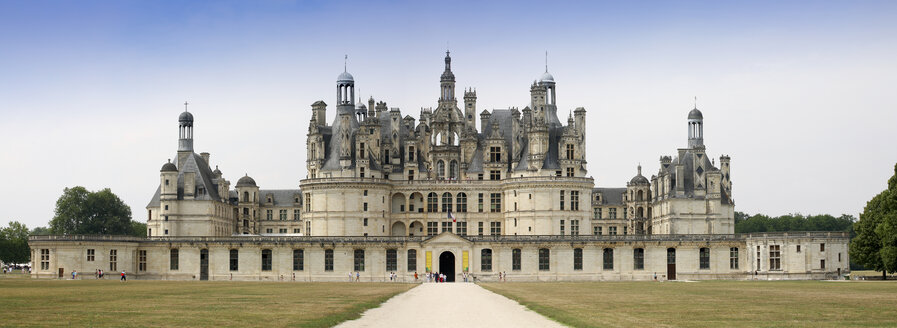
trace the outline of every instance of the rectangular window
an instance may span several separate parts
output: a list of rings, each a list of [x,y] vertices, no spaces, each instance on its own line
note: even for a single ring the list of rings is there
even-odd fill
[[[539,251],[538,260],[539,258],[539,270],[542,271],[546,271],[550,270],[550,250],[546,248],[540,248]]]
[[[822,259],[820,261],[820,267],[821,269],[825,269],[825,261],[826,260]]]
[[[286,234],[288,230],[287,228],[279,228],[279,233],[284,234]]]
[[[147,251],[145,250],[139,250],[138,253],[138,271],[146,271],[147,261]]]
[[[801,245],[796,245],[796,252],[799,253],[801,252]]]
[[[566,168],[566,176],[569,177],[575,177],[575,172],[574,168],[568,168],[570,167]]]
[[[410,170],[408,171],[407,180],[409,181],[413,181],[414,179],[414,170]]]
[[[93,249],[87,249],[87,261],[94,261],[95,259],[95,250]]]
[[[333,271],[334,265],[334,254],[333,249],[326,249],[324,253],[324,270],[327,271]]]
[[[359,146],[359,159],[365,159],[365,143],[361,142]]]
[[[305,193],[305,210],[306,212],[310,212],[311,210],[311,203],[312,205],[311,197],[311,193]]]
[[[700,269],[710,269],[710,252],[709,248],[700,248],[699,253],[699,261]]]
[[[397,250],[393,249],[388,249],[386,252],[386,271],[397,271]]]
[[[613,226],[608,228],[608,235],[617,235],[617,227],[615,226]]]
[[[769,256],[770,267],[769,270],[781,270],[781,258],[780,245],[770,245]]]
[[[579,209],[579,191],[571,191],[570,194],[570,210],[573,211],[578,211]]]
[[[501,211],[501,193],[491,193],[490,202],[490,212],[495,213],[497,213]]]
[[[825,245],[824,243],[820,243],[820,252],[824,252],[825,250]]]
[[[565,208],[565,191],[563,190],[561,190],[559,196],[559,208],[560,210],[564,210]]]
[[[643,270],[644,268],[644,249],[642,248],[635,248],[633,254],[634,266],[634,270]]]
[[[409,162],[413,162],[415,159],[415,150],[413,146],[409,146],[408,151],[408,160]]]
[[[490,162],[501,162],[501,147],[490,147]]]
[[[490,222],[490,235],[496,236],[497,235],[501,235],[501,222]]]
[[[512,270],[516,271],[520,271],[521,269],[521,254],[521,249],[512,249]]]
[[[48,249],[42,249],[40,250],[41,256],[41,270],[49,270],[49,260],[50,250]]]
[[[175,248],[171,249],[170,250],[170,270],[179,270],[179,249]]]
[[[360,178],[364,178],[365,176],[365,169],[364,167],[360,167],[359,170],[359,174],[360,172],[359,176]]]
[[[467,212],[467,197],[465,193],[460,193],[457,198],[457,205],[456,212],[460,213],[464,213]]]
[[[738,248],[734,247],[730,247],[730,269],[738,269],[739,267],[739,263],[738,259],[739,255]]]
[[[609,208],[608,211],[609,219],[616,219],[617,217],[617,213],[616,208]]]
[[[565,233],[565,220],[560,220],[560,235],[564,235]]]
[[[456,229],[456,234],[460,236],[466,236],[467,234],[467,222],[457,222]]]
[[[501,179],[501,175],[500,170],[491,170],[490,173],[490,180],[499,180]]]
[[[355,249],[354,252],[354,271],[360,271],[358,272],[364,271],[365,266],[364,259],[364,250],[362,249]]]
[[[603,235],[603,227],[596,227],[596,235]]]
[[[270,234],[273,233],[273,228],[267,228],[266,231],[266,233]]]
[[[478,173],[477,178],[477,180],[483,180],[483,173]]]
[[[364,203],[363,204],[363,211],[368,211],[368,203],[366,202]]]
[[[117,250],[113,249],[114,250],[110,250],[109,265],[109,270],[113,272],[117,271]]]
[[[566,147],[566,159],[569,160],[574,160],[574,157],[575,149],[573,144],[567,144]]]
[[[481,271],[486,272],[491,272],[492,270],[492,250],[490,249],[482,249],[481,252]]]
[[[416,257],[416,251],[415,249],[411,249],[407,251],[407,271],[412,272],[412,271],[416,271],[416,262],[417,264]]]
[[[299,228],[294,228],[293,231],[294,234],[299,234],[301,233],[301,229]]]
[[[479,236],[483,236],[484,232],[484,223],[482,222],[478,222],[478,234]]]
[[[628,234],[628,226],[624,226],[623,229],[623,234],[626,235]]]
[[[363,226],[368,226],[368,218],[363,218]]]
[[[232,271],[238,271],[239,269],[239,250],[237,249],[230,249],[229,252],[229,270]]]
[[[296,271],[300,271],[304,270],[304,250],[302,249],[294,249],[293,252],[293,270]]]
[[[603,269],[606,270],[613,270],[613,249],[611,248],[604,248],[603,253]]]
[[[483,212],[484,202],[484,195],[483,193],[479,193],[478,196],[478,212]]]
[[[261,255],[261,270],[264,271],[271,271],[272,269],[272,250],[268,249],[263,249]]]
[[[598,219],[602,219],[602,208],[596,208],[596,218]]]
[[[570,228],[571,226],[570,233],[572,235],[579,235],[579,220],[571,220],[570,223]]]
[[[306,230],[305,235],[307,236],[311,235],[311,223],[310,221],[306,221]]]
[[[266,219],[269,220],[273,220],[273,210],[269,209],[267,210],[266,211]]]
[[[294,209],[293,212],[293,220],[300,220],[300,210],[298,209]]]
[[[438,222],[427,222],[427,236],[434,236],[438,234]]]
[[[280,216],[280,220],[284,221],[287,220],[287,210],[285,209],[281,209],[279,212]]]
[[[451,232],[452,230],[452,223],[454,222],[442,222],[442,232]]]
[[[573,269],[576,270],[582,270],[583,251],[582,248],[576,248],[574,249],[573,260]]]

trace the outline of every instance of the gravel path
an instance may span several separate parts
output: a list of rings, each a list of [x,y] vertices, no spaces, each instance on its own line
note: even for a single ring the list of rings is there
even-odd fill
[[[380,307],[368,310],[359,319],[346,322],[336,327],[487,327],[491,328],[502,327],[565,327],[560,324],[527,309],[516,302],[471,283],[425,283],[383,303]]]

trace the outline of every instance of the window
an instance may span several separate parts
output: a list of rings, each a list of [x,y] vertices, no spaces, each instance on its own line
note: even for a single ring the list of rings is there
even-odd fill
[[[293,220],[300,220],[300,210],[298,209],[294,209],[293,212]]]
[[[820,269],[825,269],[825,261],[826,260],[822,259],[820,261]]]
[[[572,160],[574,159],[575,149],[573,144],[567,144],[566,147],[566,159],[568,160]]]
[[[110,250],[109,265],[109,271],[113,272],[117,271],[117,250],[113,249],[114,250]]]
[[[624,226],[623,229],[623,234],[626,235],[628,234],[628,226]]]
[[[452,223],[454,222],[442,222],[442,232],[451,232],[452,230]]]
[[[501,178],[501,171],[499,170],[490,170],[490,180],[500,180]]]
[[[560,220],[560,235],[564,235],[565,233],[565,220]]]
[[[570,220],[570,234],[576,236],[574,235],[579,235],[579,220]]]
[[[796,245],[796,252],[799,253],[801,252],[801,245]]]
[[[229,252],[229,270],[232,271],[238,271],[239,269],[239,250],[237,249],[230,249]]]
[[[596,208],[595,211],[595,218],[598,219],[602,219],[602,208]]]
[[[266,231],[266,233],[270,233],[269,234],[273,233],[273,228],[267,228]]]
[[[467,222],[457,222],[456,227],[456,234],[460,236],[466,236],[467,234]]]
[[[333,271],[334,263],[334,258],[333,249],[326,249],[324,253],[324,270],[327,271]]]
[[[354,252],[354,271],[364,271],[364,250],[362,249],[355,249]]]
[[[539,251],[538,260],[539,258],[539,270],[542,271],[546,271],[550,270],[550,250],[546,248],[540,248]]]
[[[608,235],[617,235],[617,227],[615,226],[613,226],[608,228]]]
[[[368,226],[368,218],[363,218],[363,226]]]
[[[492,250],[490,249],[482,249],[481,252],[481,271],[487,272],[491,272],[492,270]]]
[[[490,235],[494,235],[493,236],[497,235],[501,235],[501,222],[490,222]]]
[[[284,221],[287,220],[287,210],[285,209],[281,209],[279,212],[280,216],[280,220]]]
[[[609,208],[608,211],[609,219],[616,219],[617,217],[617,213],[616,208]]]
[[[571,191],[570,194],[570,202],[571,200],[570,206],[570,210],[573,211],[578,211],[579,209],[579,191]]]
[[[306,212],[310,212],[311,210],[311,195],[310,193],[306,193],[305,196],[305,210]]]
[[[415,249],[411,249],[407,251],[407,269],[409,272],[414,271],[416,271],[416,262],[417,264],[416,257],[416,251]]]
[[[700,269],[709,269],[710,267],[710,253],[709,248],[700,248],[699,253],[699,261]]]
[[[560,204],[559,210],[564,210],[565,208],[565,191],[561,189],[559,198]]]
[[[739,267],[738,258],[739,254],[738,252],[738,248],[734,247],[730,248],[730,269],[738,269]]]
[[[520,271],[521,269],[521,250],[519,249],[512,249],[512,270],[516,271]]]
[[[138,271],[146,271],[147,261],[147,251],[145,250],[139,250],[138,253]]]
[[[781,270],[781,258],[780,245],[770,245],[769,255],[769,259],[770,265],[769,270]]]
[[[410,170],[408,171],[407,180],[409,181],[413,181],[414,179],[414,170]]]
[[[293,231],[294,234],[299,234],[301,233],[301,229],[299,228],[294,228]]]
[[[264,271],[271,271],[272,269],[272,251],[269,249],[264,249],[263,251],[262,249],[261,264],[261,270]]]
[[[397,271],[397,250],[393,249],[388,249],[386,252],[386,271]]]
[[[427,236],[434,236],[438,234],[438,222],[427,222]]]
[[[359,170],[359,176],[360,178],[364,178],[365,176],[365,169],[364,167],[360,167]]]
[[[633,251],[634,266],[633,269],[636,270],[643,270],[644,268],[644,249],[642,248],[635,248]]]
[[[271,209],[267,210],[266,211],[266,219],[268,220],[272,220],[273,218],[273,210],[269,210]]]
[[[50,250],[48,249],[42,249],[40,250],[41,256],[41,261],[40,266],[41,264],[41,270],[49,270],[49,260]]]
[[[568,168],[570,167],[566,168],[566,176],[569,177],[575,177],[575,172],[574,168]]]
[[[279,233],[283,234],[287,233],[288,229],[286,228],[280,228],[279,231]]]
[[[310,221],[306,221],[306,231],[305,235],[311,235],[311,223]]]
[[[484,223],[482,222],[478,222],[478,234],[479,236],[483,236],[484,232]]]
[[[408,151],[408,160],[409,162],[413,162],[415,159],[415,150],[413,146],[409,146]],[[413,171],[411,171],[411,176],[413,176]]]
[[[490,162],[501,162],[501,147],[490,147]]]
[[[484,195],[483,193],[479,193],[478,196],[478,212],[483,212],[484,202]]]
[[[820,252],[824,252],[825,250],[825,245],[824,243],[820,243]]]
[[[460,213],[464,213],[467,212],[467,198],[466,193],[461,192],[457,196],[457,205],[456,212]]]
[[[575,248],[573,254],[573,269],[576,270],[582,270],[582,266],[583,254],[582,248]]]
[[[442,194],[442,212],[451,212],[452,208],[452,195],[447,192]]]
[[[87,249],[87,261],[94,261],[95,259],[95,250],[93,249]]]
[[[302,249],[294,249],[293,252],[293,270],[296,271],[300,271],[304,270],[304,250]]]
[[[436,193],[432,192],[428,194],[427,199],[427,212],[437,212],[438,210],[438,197]]]
[[[596,228],[595,230],[595,234],[598,235],[603,235],[603,228],[601,227],[594,227]]]
[[[445,162],[441,160],[437,162],[437,166],[436,170],[438,180],[443,180],[445,177]]]
[[[501,211],[501,193],[491,193],[490,202],[490,212],[495,213],[497,213]]]
[[[603,253],[603,269],[606,270],[613,270],[613,249],[611,248],[604,248]]]
[[[170,270],[179,270],[179,249],[175,248],[174,249],[170,249]]]
[[[477,178],[477,180],[483,180],[483,173],[478,173]]]
[[[366,202],[364,203],[363,204],[363,211],[368,211],[368,203]]]

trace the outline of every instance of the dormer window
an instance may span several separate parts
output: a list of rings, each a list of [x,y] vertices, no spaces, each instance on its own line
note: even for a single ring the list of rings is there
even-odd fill
[[[490,147],[490,162],[501,162],[501,147]]]

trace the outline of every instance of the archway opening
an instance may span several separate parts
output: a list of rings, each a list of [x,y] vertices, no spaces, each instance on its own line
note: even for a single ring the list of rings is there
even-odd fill
[[[406,236],[406,232],[404,223],[400,222],[396,222],[392,225],[391,230],[391,235],[394,236]]]
[[[455,257],[453,253],[449,251],[445,251],[439,255],[439,273],[445,274],[446,278],[446,282],[455,282]]]

